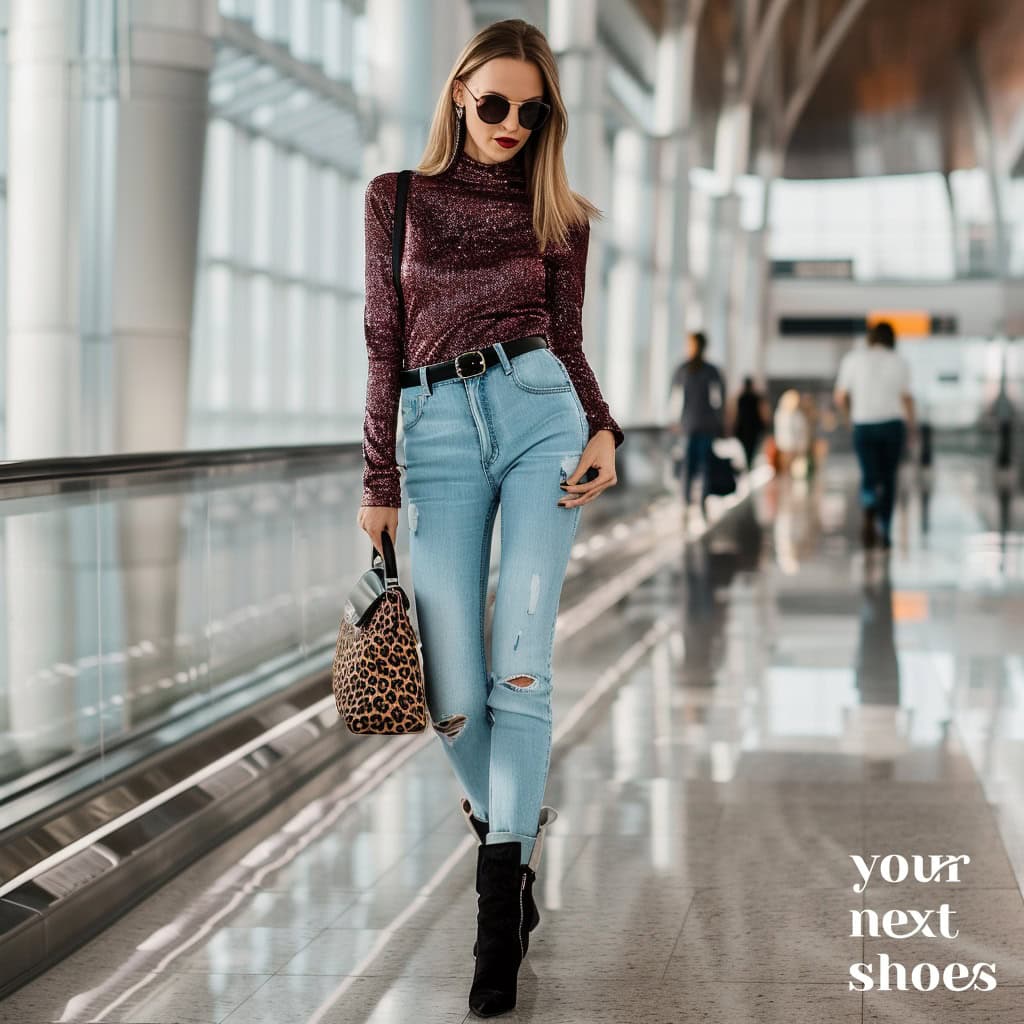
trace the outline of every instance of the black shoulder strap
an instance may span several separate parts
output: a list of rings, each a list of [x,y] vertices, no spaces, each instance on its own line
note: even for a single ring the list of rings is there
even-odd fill
[[[397,180],[396,200],[392,244],[392,263],[393,281],[398,298],[401,320],[404,334],[404,299],[400,277],[400,270],[404,246],[405,233],[406,205],[410,179],[413,172],[409,170],[404,170],[399,173]]]

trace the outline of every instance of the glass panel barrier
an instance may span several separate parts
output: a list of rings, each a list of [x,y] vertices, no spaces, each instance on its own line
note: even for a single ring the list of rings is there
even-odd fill
[[[19,497],[7,497],[0,479],[0,644],[5,655],[0,670],[0,807],[14,796],[83,762],[101,760],[139,735],[212,705],[237,690],[287,686],[300,666],[309,671],[330,667],[344,596],[357,571],[370,565],[371,544],[355,522],[362,480],[358,446],[337,446],[332,455],[72,479],[19,487]]]

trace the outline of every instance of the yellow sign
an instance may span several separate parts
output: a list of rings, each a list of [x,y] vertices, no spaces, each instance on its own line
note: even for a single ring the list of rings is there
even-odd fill
[[[902,336],[915,337],[927,337],[931,335],[931,315],[923,311],[874,311],[867,314],[867,324],[869,328],[882,321],[888,321],[892,326],[898,339]]]

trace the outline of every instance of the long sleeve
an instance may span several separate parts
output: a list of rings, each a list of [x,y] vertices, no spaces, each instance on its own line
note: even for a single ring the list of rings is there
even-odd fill
[[[400,385],[398,377],[402,362],[402,343],[397,294],[392,277],[391,240],[397,172],[391,172],[372,178],[365,191],[365,286],[364,331],[368,362],[368,372],[362,448],[364,463],[362,506],[401,507],[401,488],[395,452]]]
[[[612,416],[583,350],[582,312],[585,288],[586,266],[590,234],[589,220],[570,228],[567,246],[553,247],[545,259],[547,278],[547,294],[552,332],[551,349],[565,365],[588,418],[590,438],[601,429],[610,429],[614,434],[616,448],[624,441],[624,433]]]

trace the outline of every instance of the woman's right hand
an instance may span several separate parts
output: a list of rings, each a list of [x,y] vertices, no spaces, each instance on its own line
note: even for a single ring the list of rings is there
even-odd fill
[[[376,549],[383,556],[382,533],[385,529],[389,534],[393,546],[397,547],[397,532],[399,512],[399,508],[382,506],[361,506],[358,515],[358,525],[371,539]]]

